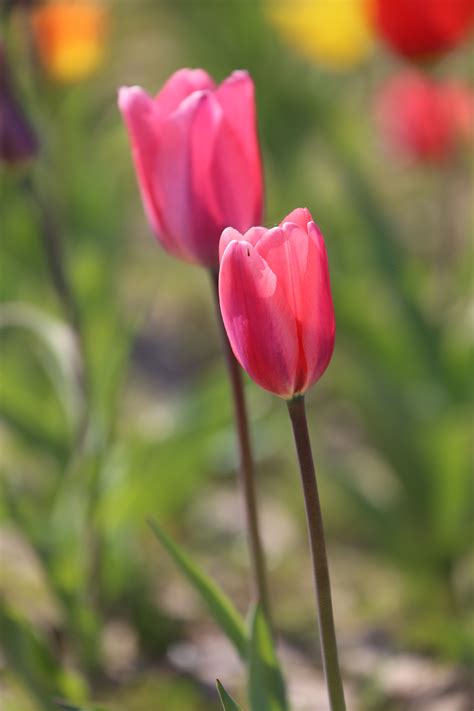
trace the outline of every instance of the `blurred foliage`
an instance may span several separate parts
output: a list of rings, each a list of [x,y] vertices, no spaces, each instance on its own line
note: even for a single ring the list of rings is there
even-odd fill
[[[240,537],[219,535],[219,504],[199,527],[196,510],[220,491],[234,491],[232,437],[227,388],[220,359],[205,275],[162,254],[147,231],[115,98],[117,85],[139,83],[153,92],[179,66],[204,66],[220,80],[236,68],[248,68],[255,80],[267,186],[267,224],[276,223],[295,206],[307,204],[324,231],[329,254],[338,328],[336,355],[327,375],[310,397],[331,550],[343,548],[396,573],[400,594],[392,603],[390,574],[383,589],[365,589],[367,627],[386,630],[393,643],[462,663],[473,659],[467,621],[473,593],[468,567],[472,561],[472,349],[468,329],[468,290],[472,273],[467,234],[472,227],[472,168],[466,155],[441,168],[402,165],[384,155],[374,135],[370,108],[374,90],[394,66],[382,53],[356,71],[335,74],[299,56],[268,23],[266,8],[257,2],[137,1],[110,5],[110,34],[102,68],[84,83],[57,86],[33,61],[21,6],[3,23],[18,90],[41,138],[41,155],[35,163],[1,173],[1,398],[0,525],[14,551],[2,584],[1,645],[13,679],[23,685],[37,709],[51,709],[51,698],[66,698],[86,707],[91,697],[130,711],[148,709],[166,701],[166,709],[218,709],[217,693],[166,673],[165,656],[171,644],[186,638],[186,615],[166,603],[173,577],[147,528],[145,518],[153,516],[199,560],[208,561],[223,586],[235,592],[239,608],[246,609],[246,557]],[[293,587],[306,565],[302,508],[283,404],[249,386],[262,499],[278,500],[297,529],[299,545],[279,556],[272,572],[277,608],[292,610],[283,620],[283,632],[293,639],[306,641],[310,604],[299,609],[301,593]],[[103,635],[115,620],[126,620],[136,638],[135,666],[161,669],[141,691],[109,695],[110,673]],[[60,239],[66,273],[80,318],[78,323],[55,291],[44,238],[45,224]],[[462,49],[433,68],[439,74],[466,77],[470,68]],[[24,557],[38,573],[31,589],[25,585]]]

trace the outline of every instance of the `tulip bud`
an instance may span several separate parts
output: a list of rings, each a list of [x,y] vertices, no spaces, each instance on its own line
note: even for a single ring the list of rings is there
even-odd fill
[[[383,87],[376,100],[376,118],[382,138],[394,151],[407,158],[423,162],[443,162],[453,155],[459,143],[473,138],[474,130],[474,96],[473,91],[459,84],[437,82],[420,73],[413,72],[401,73],[393,78]]]
[[[38,150],[38,143],[36,135],[26,117],[22,108],[15,95],[13,88],[4,50],[0,43],[0,161],[10,164],[18,164],[35,156]]]
[[[229,225],[244,231],[261,219],[263,183],[256,124],[253,82],[247,72],[237,71],[216,87],[211,77],[203,70],[182,69],[174,74],[156,97],[152,97],[139,87],[122,88],[119,93],[119,105],[127,127],[144,207],[154,233],[165,249],[182,259],[217,269],[219,239],[223,229]]]
[[[302,394],[323,375],[332,357],[335,335],[335,324],[326,251],[323,237],[307,209],[297,209],[287,216],[279,226],[268,230],[262,227],[253,227],[243,235],[232,228],[227,228],[222,235],[220,248],[222,256],[219,277],[219,294],[223,320],[234,354],[247,373],[262,387],[286,399]]]
[[[474,4],[472,0],[375,0],[375,23],[381,38],[397,53],[409,59],[429,59],[452,49],[467,37],[474,24]]]

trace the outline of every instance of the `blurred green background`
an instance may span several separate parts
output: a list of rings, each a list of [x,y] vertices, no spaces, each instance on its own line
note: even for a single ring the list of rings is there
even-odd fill
[[[214,678],[219,677],[242,700],[243,670],[197,598],[150,533],[145,519],[152,514],[220,584],[244,613],[249,601],[247,549],[239,496],[235,484],[235,455],[230,403],[206,273],[166,256],[149,232],[140,202],[125,131],[115,101],[118,86],[137,83],[153,93],[181,66],[203,67],[220,81],[236,68],[247,68],[254,78],[266,179],[266,224],[274,224],[295,207],[307,205],[324,232],[329,255],[337,323],[337,345],[330,369],[308,396],[310,426],[317,460],[333,582],[336,624],[351,708],[370,711],[400,709],[464,711],[471,707],[466,669],[472,662],[472,381],[469,374],[472,350],[468,304],[472,273],[472,165],[465,154],[442,166],[408,165],[385,151],[374,129],[373,100],[378,87],[402,64],[379,47],[359,65],[337,72],[299,51],[270,23],[265,5],[242,1],[126,0],[108,3],[109,24],[103,60],[94,73],[78,83],[57,82],[32,58],[26,9],[3,16],[4,36],[18,93],[41,141],[40,155],[27,166],[1,170],[1,200],[0,603],[1,678],[0,705],[10,711],[52,710],[54,697],[126,711],[218,709]],[[283,665],[296,711],[326,707],[315,634],[315,619],[303,504],[285,404],[248,381],[246,387],[252,421],[264,534]],[[46,224],[59,242],[80,316],[63,310],[52,283],[43,236]],[[469,80],[472,56],[466,46],[440,62],[433,72]]]

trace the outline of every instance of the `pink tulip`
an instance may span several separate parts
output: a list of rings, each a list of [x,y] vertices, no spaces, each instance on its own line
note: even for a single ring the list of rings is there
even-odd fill
[[[219,239],[223,229],[230,225],[243,232],[262,218],[263,181],[257,132],[253,81],[246,72],[236,71],[217,87],[211,77],[202,69],[183,69],[173,74],[156,97],[152,97],[139,87],[122,87],[119,93],[119,105],[129,132],[135,166],[143,202],[151,227],[165,249],[182,259],[217,269]]]
[[[241,365],[260,386],[286,399],[303,393],[322,376],[330,361],[333,351],[335,335],[335,324],[326,251],[323,236],[307,209],[298,209],[289,214],[279,226],[271,229],[253,227],[243,235],[231,227],[224,230],[220,244],[221,262],[219,278],[219,292],[222,315],[227,333],[235,355]]]

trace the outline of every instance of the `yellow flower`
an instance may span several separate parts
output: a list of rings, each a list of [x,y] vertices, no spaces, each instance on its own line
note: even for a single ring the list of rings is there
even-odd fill
[[[268,16],[273,25],[278,29],[284,38],[302,54],[332,68],[343,69],[352,67],[369,54],[373,44],[373,33],[370,12],[371,0],[273,0],[268,6]]]
[[[96,70],[102,59],[106,26],[106,13],[103,6],[88,0],[71,1],[55,0],[39,7],[32,13],[32,25],[40,59],[47,72],[56,80],[69,83],[84,79]]]

